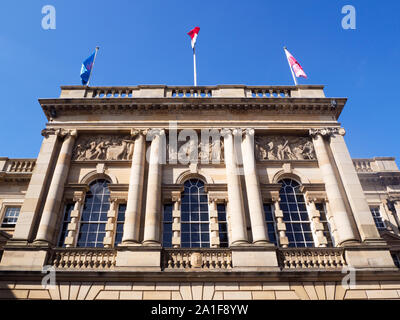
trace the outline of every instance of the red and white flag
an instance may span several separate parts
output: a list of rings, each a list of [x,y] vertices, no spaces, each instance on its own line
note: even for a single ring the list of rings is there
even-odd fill
[[[199,27],[195,27],[195,28],[191,30],[188,34],[190,36],[191,40],[191,45],[194,50],[195,45],[200,29]]]
[[[300,77],[307,78],[307,76],[299,63],[291,54],[286,48],[284,48],[286,56],[290,66],[294,73],[295,73],[296,77]]]

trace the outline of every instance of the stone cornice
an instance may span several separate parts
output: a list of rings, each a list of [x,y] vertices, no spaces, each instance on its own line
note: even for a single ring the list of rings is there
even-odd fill
[[[193,112],[194,110],[217,111],[223,110],[237,113],[250,112],[258,112],[262,111],[268,114],[321,114],[334,116],[336,120],[342,111],[347,99],[343,98],[235,98],[212,97],[208,98],[178,98],[171,97],[167,98],[82,98],[38,99],[48,120],[55,119],[60,116],[82,114],[133,114],[143,112],[148,114],[152,112],[171,114]],[[336,105],[331,103],[336,100]]]

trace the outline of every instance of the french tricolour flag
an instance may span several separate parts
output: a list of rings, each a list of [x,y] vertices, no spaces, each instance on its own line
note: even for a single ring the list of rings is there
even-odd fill
[[[199,27],[195,27],[195,28],[191,30],[188,34],[190,36],[191,40],[191,45],[194,50],[195,45],[200,29]]]

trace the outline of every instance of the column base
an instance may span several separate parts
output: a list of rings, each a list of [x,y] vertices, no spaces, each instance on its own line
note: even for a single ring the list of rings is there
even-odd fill
[[[360,245],[360,241],[356,240],[346,240],[342,242],[337,244],[338,246],[343,247],[351,246]]]
[[[230,246],[232,247],[233,246],[248,246],[249,244],[249,242],[245,240],[238,240],[234,242],[232,242]]]
[[[51,245],[48,241],[44,240],[34,240],[34,242],[32,243],[34,246],[41,247],[50,247]]]
[[[256,241],[251,244],[254,246],[258,246],[262,247],[260,246],[267,247],[274,247],[274,244],[265,240],[258,240],[260,241]]]
[[[128,240],[126,241],[124,241],[117,246],[120,247],[135,247],[142,246],[142,243],[136,241]]]
[[[143,241],[142,244],[144,246],[160,247],[161,247],[161,243],[156,241],[150,240],[145,240],[147,241]]]

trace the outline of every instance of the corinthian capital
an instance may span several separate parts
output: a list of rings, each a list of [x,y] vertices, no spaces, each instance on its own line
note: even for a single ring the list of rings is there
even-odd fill
[[[223,128],[225,129],[222,129],[220,133],[221,133],[221,136],[225,138],[226,136],[227,138],[227,136],[232,134],[232,130],[227,128]]]
[[[147,129],[131,129],[131,136],[132,138],[136,138],[139,135],[147,136],[145,135],[147,135],[149,130]]]
[[[244,135],[254,136],[255,134],[255,129],[251,128],[246,128],[243,132]]]
[[[149,130],[148,130],[147,134],[151,136],[164,136],[165,134],[165,130],[163,129],[158,128],[154,128]]]
[[[313,136],[320,135],[324,137],[330,137],[337,134],[340,135],[344,136],[345,134],[346,133],[344,128],[332,127],[326,127],[328,128],[316,129],[310,129],[309,132],[310,136]]]
[[[60,128],[46,128],[41,131],[41,135],[47,138],[50,135],[56,135],[59,137],[63,138],[67,136],[72,136],[76,137],[77,135],[77,130],[68,130]]]
[[[58,136],[63,137],[65,138],[70,137],[76,138],[77,136],[77,130],[70,130],[62,129],[58,129],[57,131]]]

